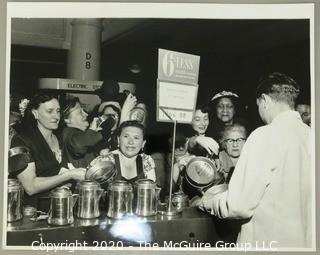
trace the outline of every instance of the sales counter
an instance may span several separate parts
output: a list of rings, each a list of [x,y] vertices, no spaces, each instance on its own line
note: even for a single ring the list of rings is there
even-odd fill
[[[100,247],[108,246],[139,247],[141,244],[144,248],[153,245],[163,247],[167,245],[174,245],[178,243],[190,247],[195,247],[205,244],[210,244],[212,248],[219,241],[231,242],[236,240],[238,229],[238,224],[230,224],[230,221],[221,220],[198,209],[189,207],[191,208],[185,208],[183,212],[176,216],[168,216],[158,215],[150,217],[140,217],[132,216],[118,220],[108,218],[104,212],[99,218],[86,220],[75,217],[73,225],[55,226],[48,225],[47,220],[31,221],[29,217],[25,217],[19,221],[8,223],[7,232],[7,246],[29,246],[44,243],[58,244],[65,243],[86,243],[87,246]]]

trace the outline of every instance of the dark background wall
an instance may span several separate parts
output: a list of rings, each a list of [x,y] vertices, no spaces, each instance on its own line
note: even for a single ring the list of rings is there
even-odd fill
[[[171,125],[166,123],[157,123],[155,119],[158,49],[161,48],[199,55],[200,59],[199,87],[198,100],[206,102],[216,93],[222,90],[230,90],[239,93],[244,114],[255,126],[261,125],[255,102],[255,88],[259,80],[265,75],[274,71],[286,73],[297,81],[302,88],[302,97],[310,100],[310,51],[309,24],[308,20],[203,20],[149,19],[135,29],[102,43],[101,79],[113,79],[124,82],[132,82],[137,84],[137,94],[139,98],[146,102],[149,112],[148,132],[151,137],[159,137],[168,136],[171,131]],[[29,96],[35,91],[39,77],[44,77],[66,78],[66,70],[67,50],[63,50],[26,46],[12,45],[11,52],[11,94],[19,93]],[[133,64],[138,64],[143,69],[140,73],[134,74],[127,68]],[[162,149],[165,145],[162,139],[155,140]]]

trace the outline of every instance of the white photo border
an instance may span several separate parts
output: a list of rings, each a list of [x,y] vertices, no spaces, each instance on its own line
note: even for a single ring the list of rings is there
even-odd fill
[[[11,18],[74,18],[78,17],[87,18],[94,18],[98,17],[113,18],[183,18],[228,19],[310,19],[310,77],[311,87],[312,129],[313,153],[312,157],[314,180],[316,180],[315,172],[316,168],[316,156],[315,158],[316,144],[315,93],[315,37],[314,33],[315,29],[314,3],[310,3],[292,4],[288,3],[280,4],[232,4],[210,3],[158,3],[106,2],[85,3],[87,2],[7,2],[6,34],[5,93],[4,121],[5,125],[4,132],[4,150],[3,154],[4,170],[4,177],[7,173],[8,137],[9,105],[10,72],[11,38]],[[6,206],[3,206],[2,214],[3,218],[2,244],[4,249],[20,249],[24,250],[25,247],[9,247],[5,245],[6,239]],[[314,205],[313,206],[313,251],[316,246],[316,220],[315,216],[316,198],[316,186],[314,181],[312,189]],[[4,178],[3,193],[6,194],[7,188],[6,178]],[[6,196],[3,196],[3,205],[7,205]],[[301,249],[301,251],[309,251],[305,249]],[[300,251],[295,249],[291,251]]]

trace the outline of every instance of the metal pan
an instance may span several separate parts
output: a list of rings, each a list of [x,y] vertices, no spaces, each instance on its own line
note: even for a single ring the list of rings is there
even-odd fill
[[[214,165],[213,161],[208,158],[200,156],[199,156],[190,160],[186,167],[186,175],[187,179],[191,181],[191,183],[197,186],[202,187],[212,183],[216,177],[217,173],[217,169],[215,163]]]
[[[16,147],[10,148],[8,153],[9,161],[8,159],[9,173],[11,173],[16,172],[21,170],[27,167],[27,166],[30,161],[31,157],[30,152],[28,148],[23,146],[20,146]]]
[[[85,179],[90,180],[96,181],[97,182],[101,185],[110,183],[116,175],[116,171],[115,164],[108,160],[107,161],[105,157],[101,156],[100,156],[95,159],[88,165],[87,170],[85,177]]]

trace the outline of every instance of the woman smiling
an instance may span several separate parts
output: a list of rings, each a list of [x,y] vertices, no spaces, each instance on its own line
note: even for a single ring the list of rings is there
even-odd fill
[[[151,180],[156,181],[155,166],[154,162],[151,156],[147,155],[142,152],[145,142],[146,142],[144,138],[145,133],[144,126],[137,121],[125,121],[119,126],[118,131],[118,135],[119,149],[113,151],[105,155],[95,158],[89,165],[94,165],[95,161],[110,161],[115,164],[117,172],[115,179],[118,180],[125,180],[132,183],[139,179],[144,179],[146,178]]]

